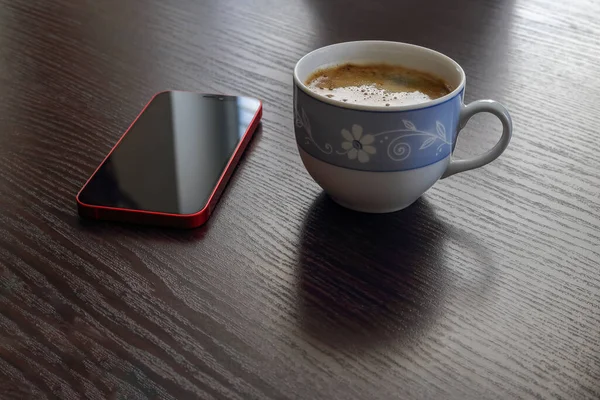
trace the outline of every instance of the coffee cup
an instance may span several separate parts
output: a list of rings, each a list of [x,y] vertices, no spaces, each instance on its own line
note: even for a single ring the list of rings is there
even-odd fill
[[[333,200],[345,207],[358,211],[373,213],[384,213],[400,210],[412,204],[437,181],[455,174],[484,166],[499,157],[509,144],[512,133],[511,117],[504,106],[492,100],[478,100],[467,105],[463,103],[466,79],[463,69],[452,59],[431,49],[404,43],[381,41],[356,41],[336,44],[318,49],[301,58],[294,68],[294,120],[296,141],[301,158],[308,172]],[[446,96],[412,105],[387,106],[344,102],[312,91],[305,82],[317,70],[347,63],[362,64],[375,63],[397,65],[435,75],[448,83],[452,90]],[[492,149],[481,155],[468,159],[453,159],[452,155],[458,134],[472,116],[481,112],[491,113],[501,121],[503,129],[500,139]]]

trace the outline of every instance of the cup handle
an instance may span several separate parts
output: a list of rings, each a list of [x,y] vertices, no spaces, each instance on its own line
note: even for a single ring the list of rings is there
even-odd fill
[[[462,106],[459,117],[459,126],[457,135],[464,127],[472,116],[481,112],[487,112],[493,114],[501,121],[503,128],[502,136],[494,147],[484,154],[469,159],[459,160],[451,160],[445,172],[442,177],[442,179],[458,173],[481,167],[491,162],[500,156],[504,151],[510,142],[512,135],[512,121],[510,115],[505,107],[501,104],[492,100],[480,100]]]

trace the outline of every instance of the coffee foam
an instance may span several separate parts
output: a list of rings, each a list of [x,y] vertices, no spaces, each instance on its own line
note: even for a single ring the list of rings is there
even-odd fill
[[[379,88],[374,84],[369,85],[351,86],[333,88],[319,87],[322,82],[323,78],[319,77],[308,84],[309,89],[315,93],[336,100],[352,104],[357,104],[369,106],[404,106],[417,104],[426,102],[432,100],[428,95],[418,91],[408,92],[392,92]]]

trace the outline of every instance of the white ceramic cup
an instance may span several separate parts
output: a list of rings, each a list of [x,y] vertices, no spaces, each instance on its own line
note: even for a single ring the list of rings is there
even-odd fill
[[[512,134],[512,119],[503,105],[491,100],[480,100],[464,106],[465,74],[461,66],[448,57],[433,50],[404,43],[380,41],[357,41],[337,44],[321,48],[306,55],[296,65],[294,71],[294,115],[296,139],[301,158],[309,174],[337,203],[354,210],[375,213],[393,212],[405,208],[415,201],[439,179],[485,165],[500,156],[508,145]],[[314,93],[304,84],[311,74],[320,69],[350,62],[359,64],[382,63],[402,66],[433,74],[443,79],[454,88],[448,95],[423,103],[407,106],[377,106],[346,103]],[[498,117],[503,125],[502,135],[497,144],[485,154],[467,160],[453,160],[452,156],[458,133],[472,116],[480,112],[488,112]]]

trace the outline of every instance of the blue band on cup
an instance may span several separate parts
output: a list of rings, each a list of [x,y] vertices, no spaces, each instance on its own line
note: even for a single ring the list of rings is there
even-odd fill
[[[463,90],[441,104],[403,111],[391,111],[387,112],[350,109],[327,103],[309,95],[295,85],[295,102],[294,106],[296,139],[299,146],[313,157],[330,164],[356,170],[383,172],[400,171],[421,168],[439,161],[449,156],[453,149],[458,129],[458,119],[462,100]]]

